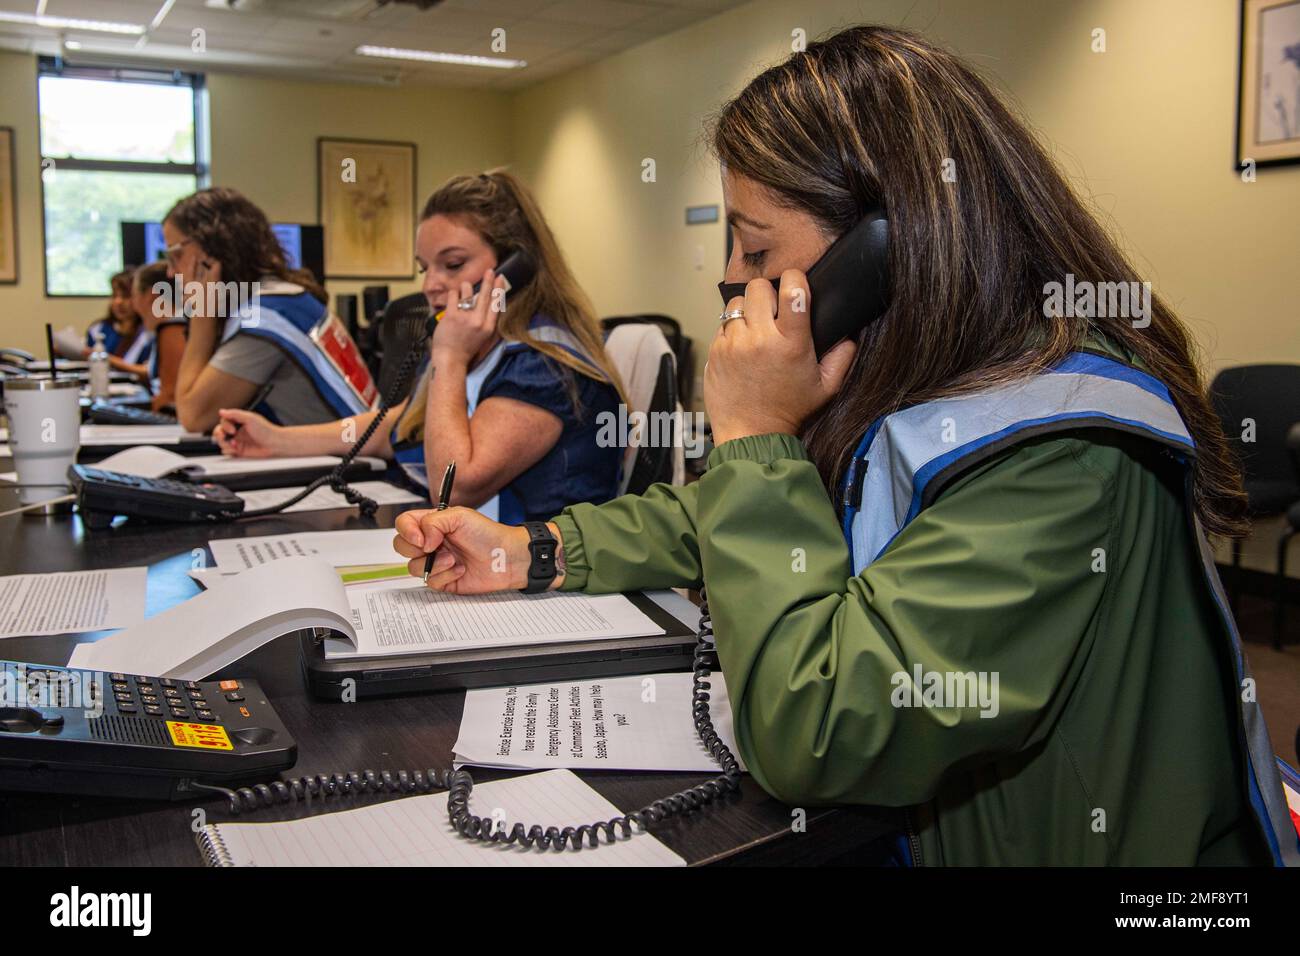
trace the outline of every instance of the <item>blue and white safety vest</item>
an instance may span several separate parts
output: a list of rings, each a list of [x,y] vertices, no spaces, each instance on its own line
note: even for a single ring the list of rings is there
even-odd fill
[[[528,343],[501,339],[479,364],[469,371],[466,378],[467,414],[472,417],[479,403],[482,388],[506,356],[529,349]],[[430,489],[422,435],[399,443],[396,426],[390,437],[395,459],[409,479],[425,490]],[[598,366],[567,329],[547,317],[535,316],[529,325],[528,333],[533,340],[555,344],[598,371]],[[525,521],[523,507],[507,487],[476,510],[493,520],[508,524],[519,524]],[[427,359],[417,376],[422,378],[427,372]]]
[[[298,285],[264,278],[260,283],[260,294],[255,300],[243,303],[226,321],[221,340],[222,344],[237,335],[251,335],[271,342],[283,351],[308,377],[323,400],[340,419],[368,411],[376,398],[376,389],[355,345],[338,319],[330,313],[326,306]],[[263,403],[255,410],[270,417],[270,409]]]
[[[1167,447],[1185,467],[1195,455],[1195,445],[1165,386],[1153,376],[1113,358],[1089,352],[1074,352],[1052,369],[1019,382],[909,407],[874,422],[856,450],[844,483],[845,510],[843,528],[852,556],[855,575],[878,559],[903,529],[959,475],[1002,450],[1037,436],[1080,428],[1109,428],[1149,438]],[[1279,769],[1258,702],[1235,695],[1241,718],[1239,744],[1247,760],[1250,803],[1278,865],[1300,865],[1300,845],[1284,794]],[[1210,545],[1192,509],[1189,467],[1184,501],[1198,541],[1206,586],[1212,595],[1230,644],[1238,687],[1250,677],[1239,636],[1218,575]]]

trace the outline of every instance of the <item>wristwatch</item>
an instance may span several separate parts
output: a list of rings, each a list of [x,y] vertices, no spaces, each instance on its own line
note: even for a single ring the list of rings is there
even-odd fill
[[[557,575],[557,540],[544,522],[524,522],[523,526],[529,533],[529,542],[530,562],[527,578],[527,586],[519,589],[525,593],[538,593],[548,589]]]

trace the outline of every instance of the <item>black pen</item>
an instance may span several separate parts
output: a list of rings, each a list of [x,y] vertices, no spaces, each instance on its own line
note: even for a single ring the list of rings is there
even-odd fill
[[[257,392],[251,402],[245,403],[244,410],[255,410],[257,406],[263,403],[269,395],[273,388],[273,384],[268,382]],[[242,422],[234,422],[234,428],[229,437],[233,439],[234,437],[242,427]]]
[[[444,474],[440,488],[438,503],[436,510],[441,511],[448,508],[456,471],[455,461],[451,461]],[[432,571],[436,550],[427,554],[423,571],[423,582],[427,584],[428,579]]]

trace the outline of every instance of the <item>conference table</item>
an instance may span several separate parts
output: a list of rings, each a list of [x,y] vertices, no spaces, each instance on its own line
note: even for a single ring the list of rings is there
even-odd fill
[[[299,746],[297,765],[284,777],[353,770],[449,767],[462,713],[463,690],[368,699],[352,703],[316,699],[305,688],[296,636],[289,633],[213,676],[256,679]],[[213,539],[298,532],[390,527],[401,508],[389,505],[368,519],[349,509],[295,513],[226,524],[142,524],[131,520],[100,531],[86,529],[75,514],[44,516],[28,514],[0,518],[0,575],[142,566],[148,567],[147,616],[194,596],[200,589],[188,576],[195,552]],[[191,828],[198,808],[210,824],[232,819],[222,802],[168,803],[105,797],[0,793],[0,865],[153,866],[202,865]],[[792,808],[770,797],[746,774],[739,791],[684,817],[662,821],[652,832],[691,865],[804,865],[856,861],[897,825],[892,812],[873,808]],[[630,813],[664,796],[709,779],[709,774],[578,771],[579,776],[621,811]],[[37,664],[65,665],[74,646],[95,634],[0,638],[1,658]],[[393,797],[339,797],[314,801],[311,812],[353,808]],[[257,822],[299,818],[309,811],[303,804],[291,804],[258,810]],[[17,490],[0,483],[0,512],[18,506]],[[510,771],[470,768],[476,783],[513,775]],[[590,821],[535,821],[563,825]]]

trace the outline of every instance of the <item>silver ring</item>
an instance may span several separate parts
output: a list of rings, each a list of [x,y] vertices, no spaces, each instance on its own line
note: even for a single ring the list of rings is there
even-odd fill
[[[457,306],[458,309],[464,311],[471,311],[474,307],[474,302],[472,298],[471,300],[458,301]]]
[[[732,320],[744,318],[745,312],[741,309],[733,309],[735,310],[725,311],[719,315],[719,322],[724,324]]]

